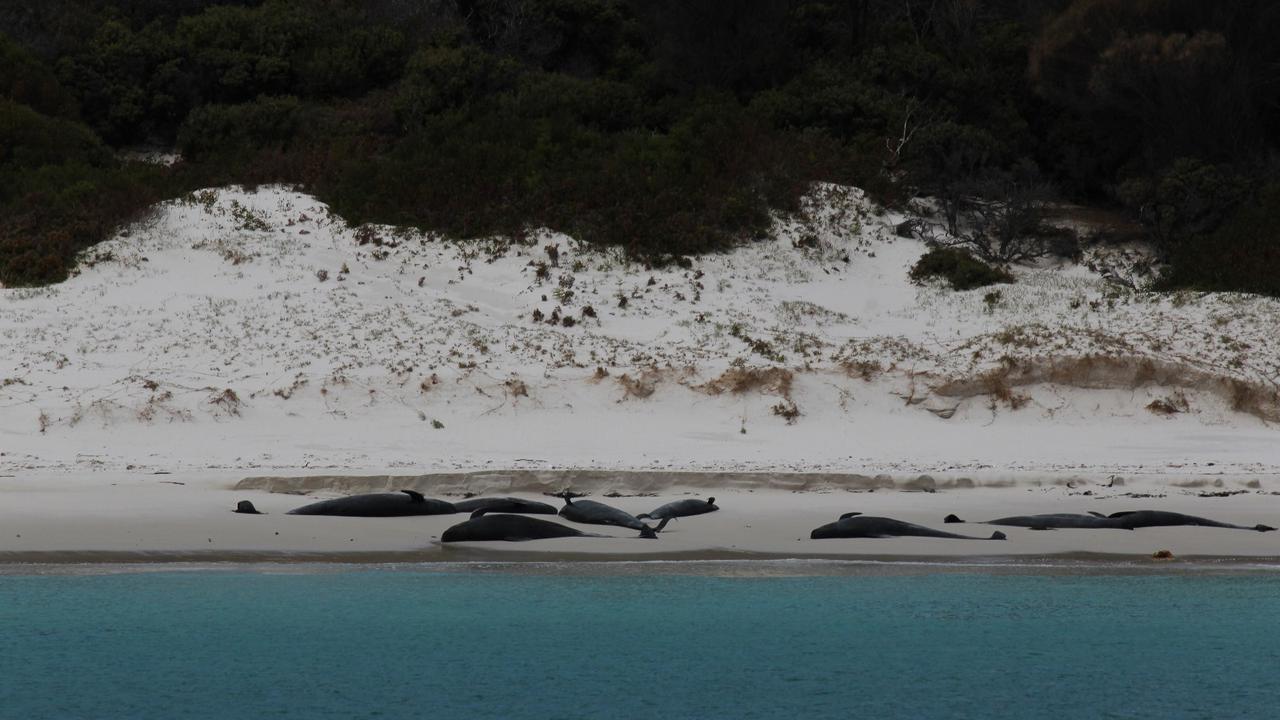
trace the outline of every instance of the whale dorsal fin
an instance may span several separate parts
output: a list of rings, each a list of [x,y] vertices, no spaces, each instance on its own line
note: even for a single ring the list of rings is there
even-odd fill
[[[1134,514],[1136,511],[1122,511],[1124,512],[1119,512],[1111,514],[1108,518],[1118,518]]]
[[[853,512],[847,512],[839,516],[839,519],[842,520],[850,517],[857,516],[863,513],[855,511]]]
[[[1100,513],[1092,511],[1091,510],[1088,514],[1098,518],[1108,519],[1106,518],[1108,517]]]
[[[470,519],[476,519],[481,517],[490,512],[489,508],[479,508],[470,515]]]
[[[402,489],[401,492],[409,496],[412,503],[425,503],[425,497],[419,492],[412,490]]]

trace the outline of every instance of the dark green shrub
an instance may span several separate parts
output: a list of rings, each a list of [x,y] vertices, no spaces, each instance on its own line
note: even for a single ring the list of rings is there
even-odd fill
[[[477,102],[491,95],[512,90],[521,68],[512,61],[485,52],[474,46],[457,47],[430,47],[422,49],[410,58],[402,81],[397,91],[396,106],[397,116],[404,127],[410,129],[419,128],[430,121],[431,116]]]
[[[0,98],[5,98],[15,103],[22,104],[44,115],[74,118],[77,110],[74,98],[58,81],[53,72],[41,62],[0,33]]]
[[[7,285],[43,284],[64,279],[78,251],[105,238],[113,229],[166,195],[164,172],[156,167],[121,165],[88,127],[70,120],[43,115],[26,106],[0,99],[0,283]]]
[[[1135,213],[1157,242],[1165,249],[1187,238],[1212,232],[1231,216],[1239,205],[1250,198],[1250,178],[1235,168],[1215,165],[1193,158],[1180,158],[1158,175],[1128,179],[1119,186],[1118,195]]]
[[[909,273],[910,279],[916,283],[921,283],[929,278],[941,278],[947,281],[953,289],[960,291],[969,290],[1000,283],[1010,283],[1014,281],[1013,276],[1005,270],[987,265],[964,250],[956,248],[934,248],[923,255],[912,268]]]
[[[1208,291],[1239,291],[1280,296],[1280,183],[1273,182],[1260,192],[1257,201],[1242,204],[1231,218],[1210,234],[1197,235],[1175,245],[1169,255],[1170,269],[1160,283],[1162,289],[1185,288]]]
[[[187,159],[196,161],[208,159],[212,155],[240,157],[248,152],[270,149],[285,149],[298,133],[302,115],[301,106],[297,98],[291,96],[275,97],[263,96],[252,102],[234,105],[206,105],[190,113],[179,133],[178,141],[180,150]]]
[[[89,129],[74,121],[42,115],[28,107],[0,98],[0,171],[12,171],[35,168],[46,164],[61,162],[71,159],[91,165],[99,166],[111,162],[111,153]],[[5,197],[5,186],[0,184],[0,201]]]

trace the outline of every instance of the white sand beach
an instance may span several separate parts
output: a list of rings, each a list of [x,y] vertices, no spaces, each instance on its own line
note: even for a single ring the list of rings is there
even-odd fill
[[[115,562],[189,560],[451,561],[589,559],[952,557],[1091,555],[1100,560],[1146,558],[1163,549],[1180,558],[1280,559],[1280,534],[1204,527],[1041,531],[1001,526],[1008,541],[913,538],[810,540],[809,531],[849,511],[892,517],[982,539],[998,528],[976,522],[1016,514],[1154,509],[1175,511],[1243,525],[1280,524],[1280,485],[1232,478],[1131,479],[1118,484],[1112,479],[1033,480],[1029,478],[975,479],[976,488],[954,478],[933,478],[934,491],[904,489],[922,486],[918,478],[882,478],[825,476],[806,485],[802,476],[763,474],[742,476],[727,488],[722,476],[681,477],[687,484],[672,487],[660,473],[567,482],[552,474],[508,483],[502,493],[561,504],[539,492],[569,487],[637,515],[675,498],[715,496],[719,512],[674,520],[656,540],[639,539],[634,531],[613,527],[564,523],[607,538],[570,538],[513,543],[497,542],[441,544],[438,537],[449,526],[467,520],[464,514],[398,518],[287,516],[287,511],[318,499],[344,494],[324,489],[299,496],[295,488],[324,485],[352,492],[411,486],[444,499],[459,499],[466,477],[304,476],[248,480],[245,485],[284,490],[234,489],[239,481],[225,474],[134,475],[112,473],[60,483],[44,475],[0,479],[5,504],[0,514],[0,562]],[[469,478],[478,490],[501,485],[502,472]],[[264,515],[233,514],[237,500],[250,499]],[[943,525],[942,518],[952,512],[970,523]],[[652,495],[613,497],[607,495],[656,492]]]
[[[904,216],[875,206],[857,189],[818,185],[796,215],[777,217],[769,239],[665,268],[649,268],[544,228],[525,244],[504,240],[458,242],[397,228],[372,228],[395,241],[371,247],[317,199],[287,187],[210,189],[157,207],[154,214],[85,254],[76,276],[54,287],[0,290],[0,558],[8,561],[209,558],[487,559],[494,558],[961,556],[1091,554],[1145,558],[1164,548],[1179,556],[1280,558],[1280,534],[1197,528],[1092,531],[1007,529],[1008,542],[911,539],[809,541],[809,530],[851,510],[940,527],[948,512],[976,521],[1023,513],[1169,509],[1241,524],[1280,524],[1280,346],[1274,339],[1280,300],[1233,293],[1144,293],[1140,251],[1090,247],[1081,262],[1017,268],[1017,284],[964,292],[909,282],[906,272],[927,247],[893,232]],[[637,514],[672,498],[715,495],[722,511],[672,523],[658,540],[639,540],[618,529],[585,527],[618,537],[453,547],[438,544],[441,532],[464,516],[364,519],[286,516],[284,511],[317,498],[409,487],[446,500],[470,493],[535,497],[569,487]],[[252,500],[266,516],[232,514],[240,499]],[[987,537],[985,525],[950,525],[946,529]]]

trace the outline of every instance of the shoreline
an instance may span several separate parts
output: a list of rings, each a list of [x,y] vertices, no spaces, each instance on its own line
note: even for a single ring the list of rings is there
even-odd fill
[[[921,555],[768,557],[706,553],[673,553],[644,556],[592,556],[531,552],[515,559],[507,553],[485,557],[480,552],[467,559],[430,557],[422,553],[352,553],[348,554],[288,553],[107,553],[83,552],[0,554],[0,577],[106,575],[163,572],[223,572],[309,574],[356,572],[396,572],[508,574],[551,576],[658,576],[773,577],[884,576],[951,574],[970,574],[1012,576],[1212,576],[1280,573],[1280,557],[1187,556],[1168,561],[1117,554],[1066,553],[1046,556],[933,556]]]

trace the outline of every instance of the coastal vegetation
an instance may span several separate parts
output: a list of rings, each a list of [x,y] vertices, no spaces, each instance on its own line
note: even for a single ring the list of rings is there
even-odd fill
[[[1197,0],[937,0],[933,2],[756,0],[731,3],[666,0],[294,0],[52,0],[0,6],[0,283],[35,286],[64,279],[77,254],[159,200],[211,185],[281,182],[303,186],[353,223],[380,222],[436,230],[460,237],[523,234],[548,225],[591,244],[615,246],[656,265],[763,235],[773,211],[791,210],[814,180],[858,185],[891,206],[921,195],[935,198],[942,229],[997,266],[1029,256],[998,233],[1050,198],[1106,207],[1132,217],[1168,265],[1160,287],[1280,293],[1280,188],[1274,182],[1280,122],[1280,8],[1265,0],[1207,3]],[[139,147],[177,149],[182,160],[171,166],[129,160]],[[1041,238],[1030,255],[1058,250]]]
[[[910,270],[909,275],[913,282],[919,283],[931,278],[942,278],[955,290],[969,290],[994,284],[1014,282],[1012,275],[1005,270],[988,265],[961,248],[935,248],[924,254]]]

